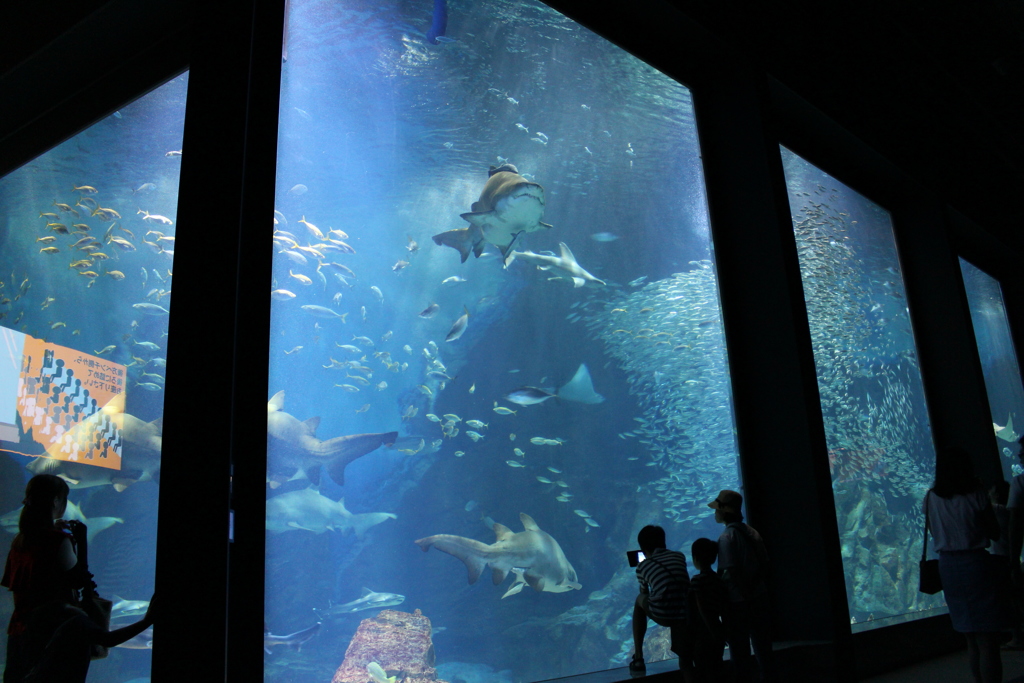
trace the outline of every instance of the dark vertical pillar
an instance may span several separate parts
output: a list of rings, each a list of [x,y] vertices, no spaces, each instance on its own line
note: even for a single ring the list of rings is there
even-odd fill
[[[217,3],[196,3],[192,24],[192,46],[179,201],[175,270],[177,276],[170,322],[156,584],[161,603],[160,638],[153,651],[154,681],[256,679],[263,676],[259,634],[263,603],[263,494],[266,448],[264,419],[269,315],[270,249],[268,237],[272,217],[283,1],[275,0],[231,0]],[[236,507],[235,544],[229,544],[229,508]]]
[[[893,205],[894,224],[924,384],[934,442],[938,449],[955,446],[965,448],[974,456],[978,474],[986,483],[1002,477],[998,449],[993,430],[982,370],[957,255],[946,231],[947,217],[938,197],[921,191],[904,194],[912,201]]]
[[[723,59],[716,70],[702,75],[701,87],[695,87],[694,98],[705,170],[733,388],[745,494],[750,523],[761,532],[775,560],[773,582],[778,640],[829,640],[835,644],[836,678],[842,681],[852,669],[844,660],[850,630],[838,536],[812,349],[778,142],[764,114],[768,100],[764,79]],[[784,571],[782,567],[801,567],[800,571]]]

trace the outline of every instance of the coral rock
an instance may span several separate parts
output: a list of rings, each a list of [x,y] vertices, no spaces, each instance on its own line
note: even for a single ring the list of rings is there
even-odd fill
[[[392,610],[383,610],[375,617],[363,620],[348,646],[344,660],[332,679],[332,683],[367,683],[372,680],[367,671],[367,665],[376,661],[389,676],[395,676],[397,683],[405,681],[438,681],[434,667],[435,660],[431,634],[431,621],[417,609],[413,614]]]

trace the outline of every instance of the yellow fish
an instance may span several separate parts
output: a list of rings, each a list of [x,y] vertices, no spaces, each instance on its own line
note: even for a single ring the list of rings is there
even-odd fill
[[[47,247],[40,248],[40,253],[51,254],[55,254],[60,252],[59,248],[51,246]]]
[[[289,275],[300,282],[302,284],[307,286],[312,285],[312,280],[308,277],[302,274],[296,274],[289,270]]]

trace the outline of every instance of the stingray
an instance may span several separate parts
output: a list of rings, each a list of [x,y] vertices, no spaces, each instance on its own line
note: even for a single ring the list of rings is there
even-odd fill
[[[586,365],[581,363],[577,371],[571,380],[558,390],[525,386],[517,389],[505,396],[506,400],[521,405],[534,405],[555,397],[570,401],[589,404],[596,404],[604,401],[604,397],[594,390],[592,380]]]
[[[478,200],[472,204],[470,212],[460,215],[470,223],[470,227],[451,230],[433,236],[433,240],[437,245],[449,246],[459,251],[462,263],[466,261],[470,253],[479,258],[487,242],[497,246],[505,258],[521,234],[552,228],[543,221],[545,202],[544,188],[537,183],[528,181],[519,174],[515,166],[511,164],[504,164],[499,167],[490,167],[488,180]]]
[[[382,445],[391,445],[397,440],[398,432],[372,433],[340,436],[325,440],[318,439],[316,433],[321,417],[315,417],[302,421],[284,411],[284,391],[280,391],[272,397],[268,404],[268,464],[270,469],[279,469],[283,466],[297,470],[294,477],[307,476],[315,485],[319,484],[319,472],[321,464],[327,466],[329,476],[339,485],[344,485],[344,470],[349,463],[375,450]]]

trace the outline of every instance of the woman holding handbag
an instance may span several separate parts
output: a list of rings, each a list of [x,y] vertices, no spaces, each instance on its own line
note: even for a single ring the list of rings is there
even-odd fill
[[[61,519],[66,509],[69,490],[66,481],[53,475],[41,474],[32,478],[28,483],[19,522],[19,532],[12,543],[1,584],[13,591],[15,607],[8,629],[8,644],[3,683],[16,683],[53,681],[63,683],[84,682],[95,646],[112,647],[132,638],[153,624],[151,611],[140,622],[109,632],[105,624],[97,623],[97,615],[81,608],[90,606],[77,599],[79,592],[84,593],[90,603],[95,599],[95,587],[87,563],[86,525],[75,521],[66,522]]]
[[[970,455],[962,449],[950,448],[940,452],[937,457],[935,484],[926,495],[923,506],[939,559],[939,572],[953,628],[966,636],[971,671],[976,683],[999,683],[1002,679],[1000,645],[1003,631],[1009,629],[1011,623],[1005,573],[986,549],[999,535],[999,526],[987,494],[976,477]]]

